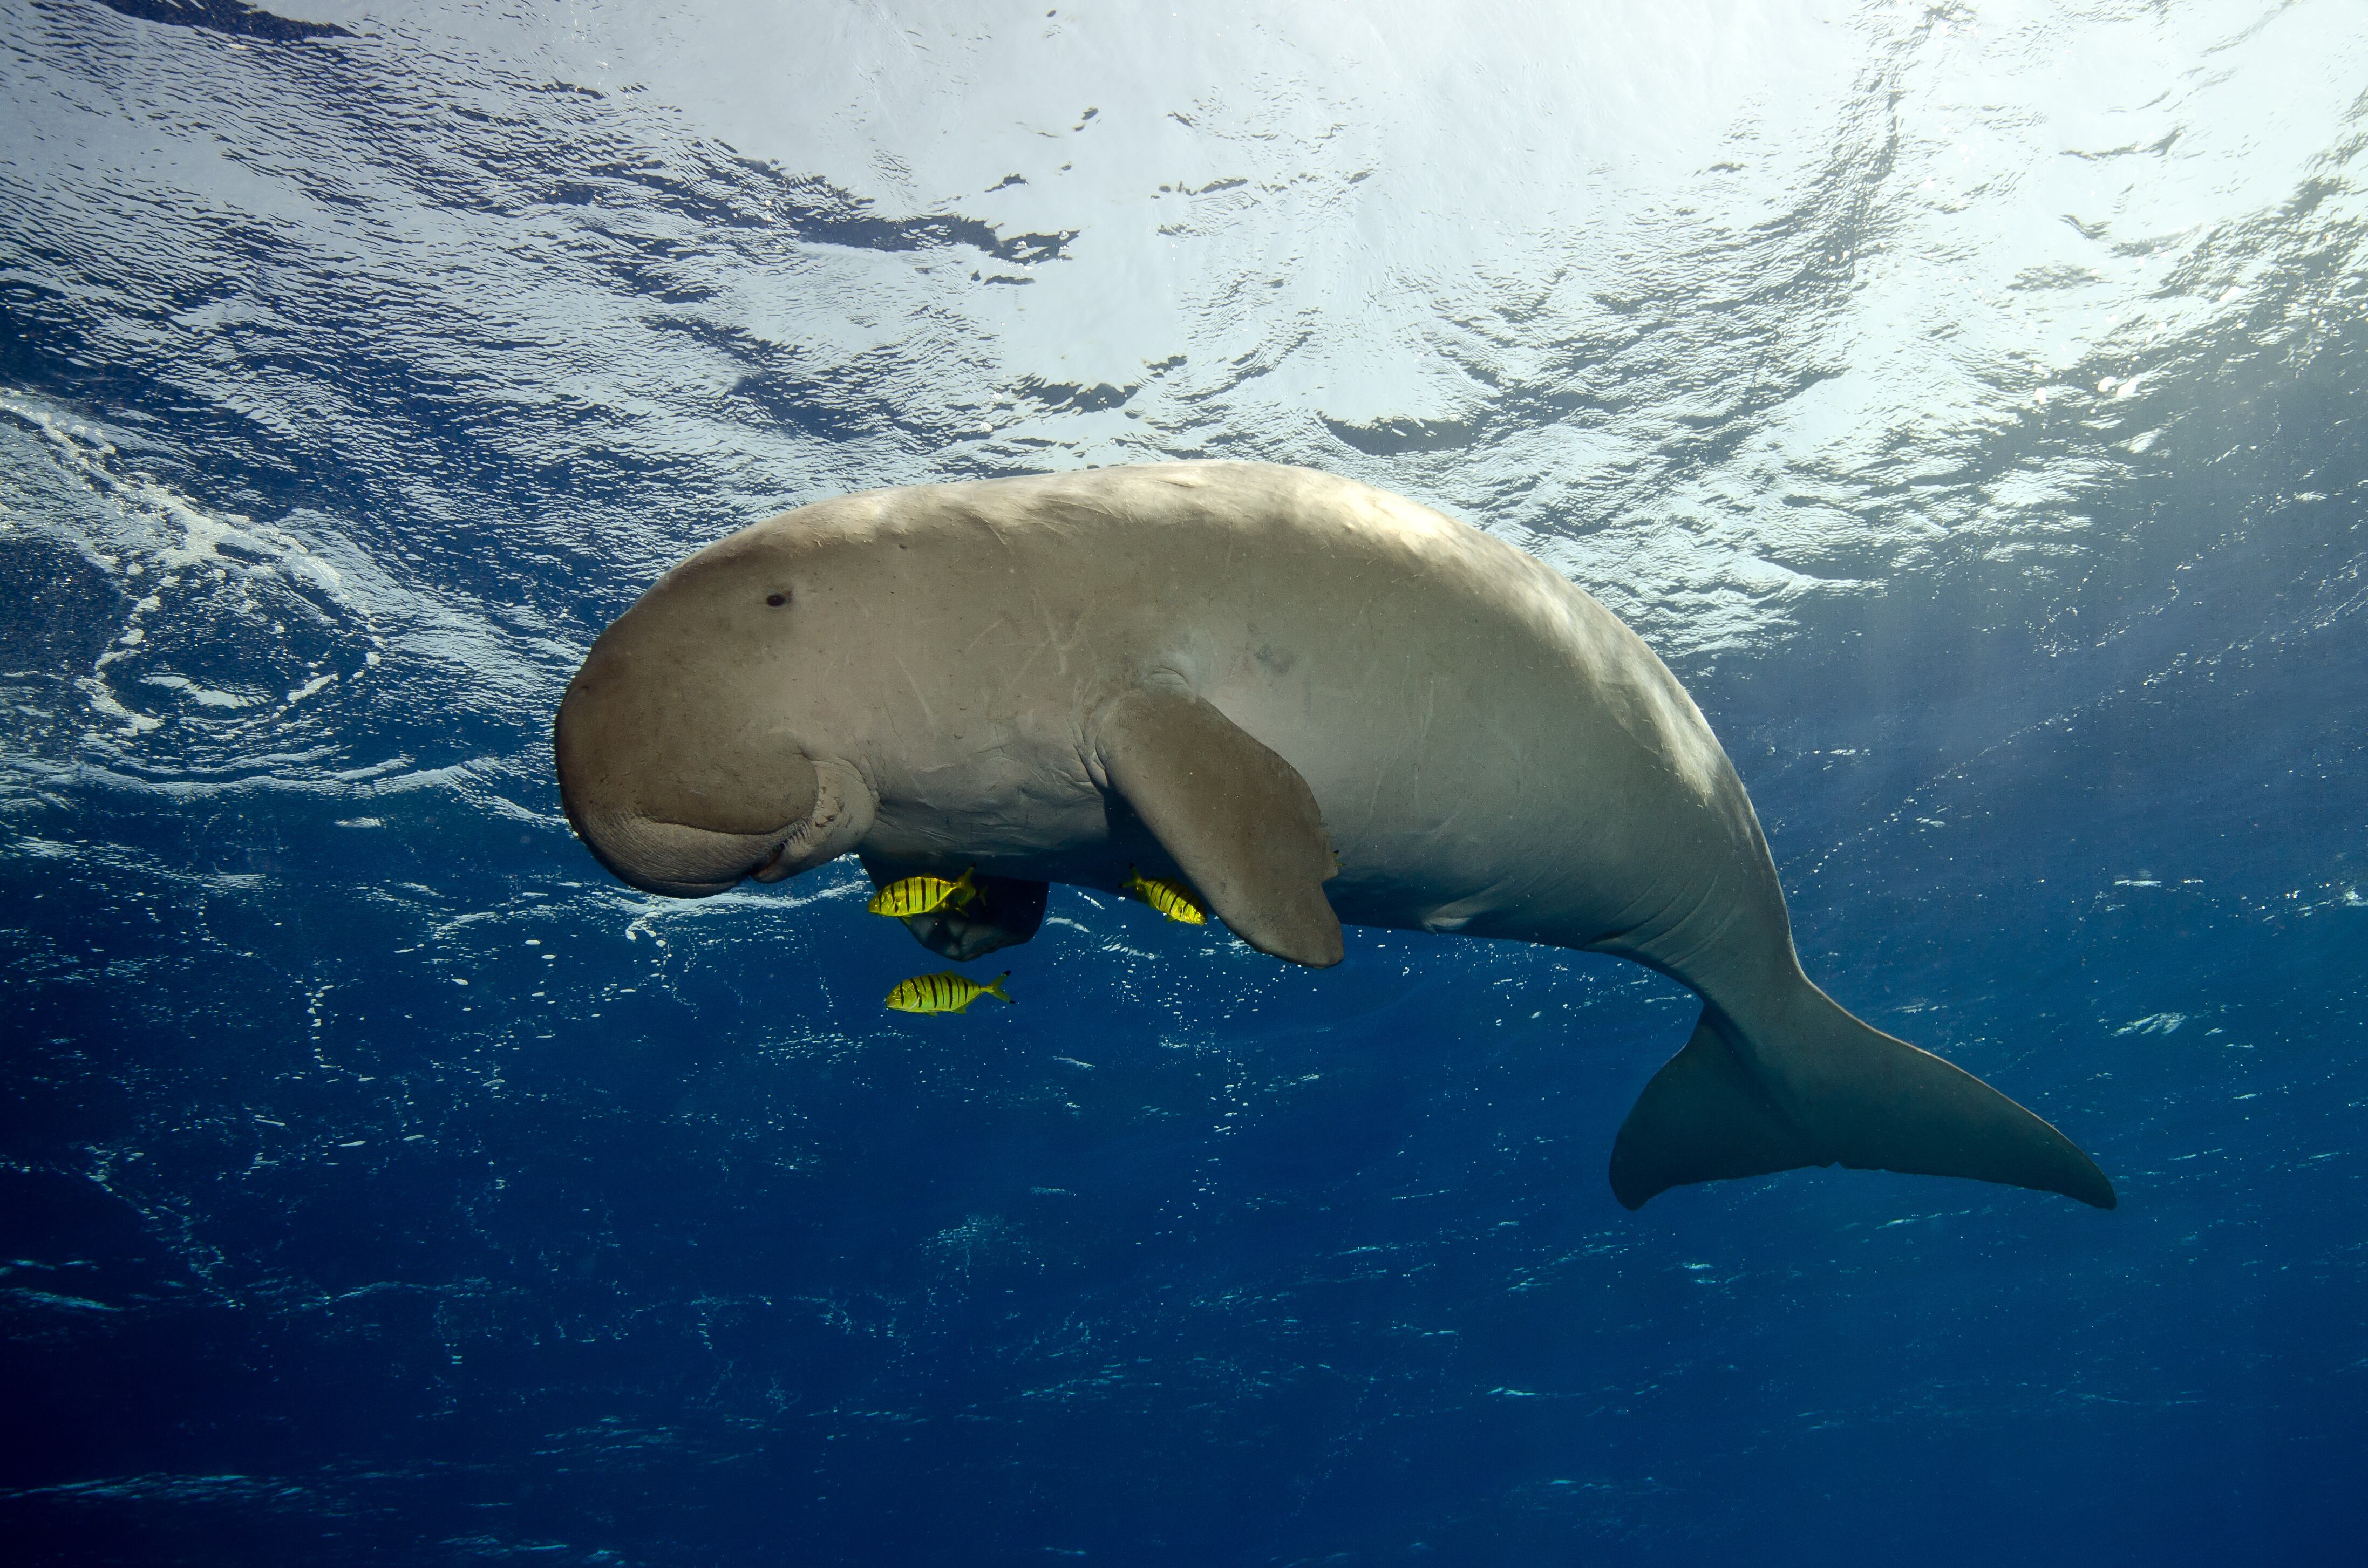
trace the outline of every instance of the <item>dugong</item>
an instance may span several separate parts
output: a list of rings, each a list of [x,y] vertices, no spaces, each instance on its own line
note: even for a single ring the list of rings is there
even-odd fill
[[[1553,944],[1638,960],[1700,994],[1700,1022],[1626,1117],[1610,1157],[1613,1195],[1631,1210],[1671,1186],[1826,1165],[1978,1178],[2115,1205],[2100,1168],[2050,1124],[1959,1068],[1857,1020],[1807,979],[1797,959],[1778,875],[1745,788],[1694,702],[1649,647],[1593,597],[1514,547],[1400,496],[1321,472],[1250,463],[1181,462],[876,491],[815,503],[743,528],[678,563],[598,637],[568,687],[555,723],[556,767],[569,821],[600,862],[633,887],[689,898],[789,877],[854,851],[875,880],[975,867],[988,881],[981,910],[935,919],[916,934],[939,951],[965,959],[1032,935],[1050,881],[1116,891],[1131,869],[1187,879],[1237,937],[1269,955],[1315,967],[1341,960],[1343,923]]]

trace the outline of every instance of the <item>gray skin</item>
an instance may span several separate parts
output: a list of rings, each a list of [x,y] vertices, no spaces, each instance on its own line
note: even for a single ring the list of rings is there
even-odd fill
[[[1042,899],[1006,927],[992,913],[1051,881],[1116,891],[1131,867],[1195,883],[1217,916],[1261,951],[1319,967],[1341,959],[1340,923],[1516,939],[1622,955],[1674,977],[1704,999],[1696,1034],[1648,1087],[1614,1146],[1613,1188],[1631,1208],[1670,1185],[1830,1163],[2000,1180],[2112,1207],[2111,1184],[2060,1132],[1977,1080],[1850,1017],[1802,974],[1774,866],[1744,788],[1693,701],[1645,644],[1593,598],[1520,551],[1401,497],[1322,472],[1255,464],[1178,463],[866,493],[807,506],[740,530],[678,564],[598,639],[564,698],[555,734],[562,791],[577,833],[612,871],[638,888],[688,897],[780,879],[857,851],[878,881],[916,870],[992,877],[985,914],[916,931],[937,950],[965,959],[1031,935]]]

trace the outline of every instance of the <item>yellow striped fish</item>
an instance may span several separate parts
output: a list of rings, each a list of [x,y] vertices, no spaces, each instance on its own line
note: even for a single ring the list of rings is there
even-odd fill
[[[958,973],[946,971],[905,980],[894,987],[884,1001],[888,1009],[920,1014],[962,1013],[981,995],[991,995],[1008,1005],[1012,1000],[1001,987],[1010,971],[1007,971],[983,986]]]
[[[1129,874],[1121,888],[1123,892],[1150,905],[1170,920],[1195,925],[1206,925],[1206,912],[1195,892],[1184,883],[1169,879],[1143,877],[1133,867],[1130,867]]]
[[[957,881],[921,874],[901,879],[880,889],[867,904],[867,912],[876,915],[902,918],[931,914],[950,904],[959,909],[975,898],[979,891],[973,880],[974,867],[966,869]]]

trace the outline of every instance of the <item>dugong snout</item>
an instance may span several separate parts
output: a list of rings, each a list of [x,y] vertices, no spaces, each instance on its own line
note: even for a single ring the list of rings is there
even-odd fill
[[[814,765],[787,734],[765,723],[757,709],[688,699],[676,662],[636,659],[631,650],[597,645],[569,687],[554,727],[554,753],[563,801],[571,824],[598,858],[620,880],[645,891],[689,898],[723,892],[752,874],[769,881],[803,867],[788,863],[814,824],[824,786]]]
[[[620,879],[643,891],[680,897],[701,897],[726,891],[749,875],[763,875],[776,861],[788,832],[765,836],[721,834],[657,820],[630,812],[600,815],[580,812],[571,804],[570,822],[598,859]]]

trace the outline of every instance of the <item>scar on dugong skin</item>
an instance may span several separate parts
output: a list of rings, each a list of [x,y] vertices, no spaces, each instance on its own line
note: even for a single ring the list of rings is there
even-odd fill
[[[634,887],[689,898],[788,877],[855,851],[875,881],[977,867],[985,897],[916,928],[937,952],[966,960],[1033,935],[1053,881],[1117,892],[1131,869],[1185,878],[1234,932],[1260,951],[1316,967],[1341,960],[1341,923],[1518,939],[1626,956],[1686,983],[1704,1001],[1692,1038],[1648,1085],[1619,1132],[1610,1165],[1614,1195],[1632,1209],[1670,1186],[1830,1164],[1987,1179],[2114,1206],[2104,1174],[2055,1128],[1966,1073],[1855,1019],[1804,976],[1776,871],[1745,789],[1692,700],[1647,646],[1591,597],[1513,547],[1399,496],[1321,472],[1255,464],[1176,463],[872,492],[814,504],[742,529],[677,564],[598,638],[567,690],[555,727],[557,769],[570,821],[598,859]]]

